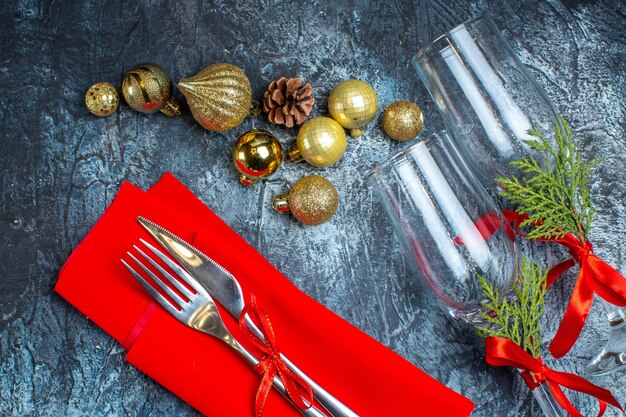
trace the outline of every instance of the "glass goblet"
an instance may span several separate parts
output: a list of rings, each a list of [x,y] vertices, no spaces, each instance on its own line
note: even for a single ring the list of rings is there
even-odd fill
[[[443,131],[397,154],[371,171],[370,179],[379,195],[401,245],[405,259],[409,265],[453,316],[474,324],[485,324],[480,315],[484,298],[478,275],[482,276],[505,296],[511,293],[511,283],[517,279],[517,253],[513,234],[496,205],[460,157],[448,134]],[[560,417],[565,415],[554,399],[546,383],[542,383],[532,391],[546,417]]]
[[[481,275],[502,293],[509,292],[511,283],[516,277],[517,259],[515,243],[503,217],[493,201],[481,186],[459,157],[447,133],[442,131],[396,155],[372,170],[370,177],[391,220],[408,262],[453,316],[471,322],[479,319],[478,314],[484,297],[477,276]]]
[[[525,142],[529,137],[528,130],[532,127],[537,128],[553,145],[554,123],[560,123],[555,107],[544,90],[528,72],[489,15],[483,14],[457,26],[417,53],[412,62],[432,98],[457,149],[483,186],[500,202],[498,185],[495,178],[521,174],[509,163],[531,153],[540,162],[543,155],[534,153]],[[587,372],[592,375],[606,374],[620,369],[626,370],[626,328],[623,309],[603,302],[609,325],[609,340],[602,350],[593,358],[587,368]]]
[[[533,152],[525,141],[531,137],[527,131],[535,126],[550,139],[556,123],[560,123],[556,110],[544,91],[529,74],[488,14],[483,14],[456,27],[438,38],[414,56],[412,63],[434,101],[446,127],[464,159],[476,174],[479,180],[489,192],[497,193],[499,189],[494,179],[518,173],[509,163]]]

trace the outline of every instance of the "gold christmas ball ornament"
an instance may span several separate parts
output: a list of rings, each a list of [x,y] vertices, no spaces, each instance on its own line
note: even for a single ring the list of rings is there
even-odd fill
[[[281,144],[273,135],[266,131],[262,130],[252,130],[241,135],[236,144],[232,155],[234,164],[240,175],[240,181],[243,185],[250,186],[258,179],[264,179],[269,177],[275,173],[279,168],[283,159],[283,152]]]
[[[302,125],[297,135],[296,143],[289,151],[289,161],[298,162],[303,159],[310,164],[319,167],[323,167],[331,165],[337,162],[342,156],[346,147],[346,137],[344,129],[333,119],[326,117],[317,117],[309,120]]]
[[[272,206],[276,211],[283,212],[291,212],[297,220],[307,225],[319,225],[329,220],[335,213],[338,205],[339,199],[337,191],[333,184],[324,177],[316,175],[310,175],[302,178],[293,186],[289,192],[275,197]]]
[[[222,63],[209,66],[197,74],[178,83],[179,90],[185,95],[192,113],[197,122],[207,130],[219,132],[230,130],[239,125],[250,113],[253,106],[249,79],[241,68],[227,63]]]
[[[386,108],[383,114],[382,121],[382,127],[386,134],[393,139],[399,141],[408,141],[413,139],[420,133],[424,126],[424,117],[420,107],[416,104],[409,101],[401,100],[393,103]]]
[[[361,136],[364,132],[364,126],[374,119],[378,106],[378,99],[376,93],[369,83],[359,80],[347,80],[337,85],[331,92],[329,97],[328,104],[329,111],[333,119],[334,119],[345,128],[350,129],[351,136],[356,137]]]
[[[111,84],[107,82],[100,82],[90,86],[85,95],[85,103],[88,110],[97,117],[105,117],[111,115],[118,109],[119,103],[119,95],[115,87]]]
[[[160,111],[168,116],[180,115],[180,105],[172,96],[172,90],[170,77],[164,68],[158,65],[146,63],[137,66],[131,70],[125,75],[122,86],[122,93],[129,106],[135,110],[142,113],[154,113]]]

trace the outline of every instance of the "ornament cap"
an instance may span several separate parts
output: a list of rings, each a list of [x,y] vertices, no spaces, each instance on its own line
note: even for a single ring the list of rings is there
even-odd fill
[[[242,185],[247,186],[253,186],[256,181],[255,179],[248,177],[242,174],[239,176],[239,180]]]
[[[365,132],[364,128],[355,128],[350,130],[350,135],[353,137],[358,137],[362,136]]]
[[[303,158],[297,145],[298,144],[293,144],[288,150],[288,160],[291,162],[297,163],[303,161]]]
[[[181,80],[177,83],[176,84],[177,88],[184,94],[191,91],[193,87],[191,87],[187,84],[186,80]]]
[[[169,117],[176,116],[181,116],[180,105],[177,100],[170,96],[169,100],[166,101],[164,105],[160,110],[162,113]]]
[[[250,118],[254,118],[258,116],[261,113],[262,109],[261,105],[259,101],[255,99],[252,99],[251,101],[249,113],[247,117]]]
[[[284,193],[275,197],[272,203],[272,208],[278,212],[290,212],[291,210],[289,206],[289,193]]]

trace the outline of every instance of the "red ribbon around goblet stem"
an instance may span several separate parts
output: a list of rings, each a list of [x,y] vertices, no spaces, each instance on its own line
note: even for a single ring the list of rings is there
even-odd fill
[[[574,235],[569,233],[559,238],[550,238],[532,239],[539,241],[554,242],[566,248],[573,257],[555,266],[548,272],[547,285],[551,285],[559,276],[577,263],[580,265],[580,271],[571,298],[560,326],[549,348],[552,355],[556,358],[564,356],[572,347],[578,338],[589,314],[594,294],[615,305],[622,307],[626,306],[626,278],[621,274],[593,253],[591,242],[582,242]],[[505,209],[503,213],[508,221],[513,223],[515,229],[520,235],[525,236],[519,229],[520,224],[529,217],[525,214],[521,214]]]
[[[573,417],[585,417],[573,405],[564,393],[562,388],[565,388],[587,394],[596,398],[599,404],[599,410],[598,417],[603,416],[608,404],[612,405],[623,411],[621,406],[614,397],[610,391],[595,385],[577,375],[553,370],[545,365],[541,358],[535,358],[511,340],[497,337],[487,337],[486,342],[486,361],[492,366],[507,366],[516,368],[522,371],[522,376],[532,391],[542,383],[547,383],[550,390],[558,404]]]
[[[260,417],[264,410],[269,393],[272,387],[274,378],[278,375],[284,384],[288,397],[297,406],[302,409],[310,408],[313,401],[313,396],[311,388],[303,379],[290,370],[280,357],[280,351],[276,343],[276,338],[273,326],[267,313],[257,305],[256,296],[251,296],[250,302],[246,305],[239,318],[239,326],[244,334],[264,355],[255,368],[263,376],[257,391],[255,401],[255,416]],[[265,342],[256,336],[250,329],[244,321],[247,314],[261,329]]]

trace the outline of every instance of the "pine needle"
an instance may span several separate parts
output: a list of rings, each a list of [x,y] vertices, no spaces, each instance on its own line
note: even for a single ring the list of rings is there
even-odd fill
[[[519,281],[513,284],[514,293],[516,297],[509,299],[501,295],[495,287],[486,281],[484,277],[478,276],[483,293],[486,299],[482,304],[484,309],[480,314],[486,324],[477,326],[478,334],[485,338],[492,336],[506,338],[517,344],[536,358],[540,357],[541,353],[542,336],[540,324],[540,320],[544,312],[544,306],[546,290],[546,272],[537,264],[523,257],[519,270]]]
[[[577,148],[578,144],[573,140],[572,131],[564,118],[560,116],[561,123],[555,122],[555,139],[557,148],[553,149],[537,129],[531,129],[528,133],[537,139],[526,141],[533,150],[546,154],[546,162],[542,165],[531,155],[511,163],[515,167],[519,168],[523,175],[521,179],[514,177],[496,179],[504,190],[502,194],[518,207],[517,212],[529,214],[529,218],[523,222],[520,226],[533,226],[527,237],[531,239],[550,238],[559,238],[570,232],[575,235],[584,243],[594,220],[595,210],[591,202],[589,182],[590,174],[600,161],[583,162]]]

